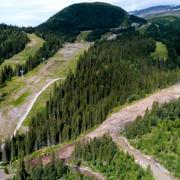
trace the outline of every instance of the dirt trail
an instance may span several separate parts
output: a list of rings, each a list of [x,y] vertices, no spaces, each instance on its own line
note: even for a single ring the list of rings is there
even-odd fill
[[[165,180],[173,179],[173,177],[169,174],[167,170],[166,170],[156,162],[148,157],[148,156],[143,155],[140,151],[137,150],[132,148],[123,138],[119,136],[119,137],[115,136],[124,126],[131,122],[135,121],[136,117],[140,115],[143,116],[146,110],[147,109],[151,109],[154,102],[164,103],[176,99],[180,98],[180,84],[176,84],[176,85],[170,87],[159,91],[148,97],[133,104],[129,106],[124,108],[118,112],[113,114],[109,117],[97,128],[96,129],[80,139],[80,141],[86,139],[92,139],[96,137],[100,137],[104,135],[105,133],[109,133],[113,138],[116,143],[124,150],[129,152],[130,154],[134,156],[136,161],[143,167],[147,167],[149,165],[151,168],[152,172],[157,180]],[[62,159],[67,159],[71,158],[73,151],[75,147],[75,144],[65,145],[64,147],[59,149],[59,158]],[[46,160],[49,159],[47,155]]]
[[[100,173],[99,172],[95,172],[89,167],[80,166],[80,167],[72,165],[67,164],[67,166],[71,168],[76,171],[81,172],[79,173],[87,176],[90,177],[94,178],[92,179],[94,180],[105,180],[104,176]]]
[[[148,165],[149,166],[152,172],[155,179],[160,180],[171,180],[175,179],[166,169],[157,162],[151,158],[151,157],[144,154],[140,151],[134,148],[129,144],[127,139],[124,137],[123,137],[116,133],[112,133],[110,134],[114,142],[122,149],[129,154],[135,158],[136,163],[137,163],[144,168],[147,169]]]
[[[94,180],[105,180],[104,176],[100,173],[99,172],[95,172],[91,169],[88,167],[80,167],[78,168],[81,174],[84,174],[90,177],[93,177]]]
[[[124,108],[118,112],[113,114],[108,118],[96,129],[92,132],[87,135],[88,138],[92,138],[103,135],[104,133],[111,132],[109,133],[114,132],[112,133],[118,132],[127,124],[131,122],[135,121],[136,117],[141,115],[142,117],[147,109],[151,109],[154,102],[157,102],[161,104],[176,99],[180,98],[180,83],[178,84],[177,84],[168,88],[161,90],[153,94],[148,97],[137,102],[129,106]]]
[[[29,110],[29,108],[34,100],[42,89],[44,87],[55,79],[61,77],[66,77],[69,71],[69,64],[77,55],[85,50],[89,47],[89,43],[66,43],[63,48],[58,51],[55,55],[48,60],[46,64],[42,64],[22,78],[20,77],[13,80],[8,83],[6,87],[12,87],[11,91],[8,95],[7,99],[0,105],[0,139],[3,139],[12,136],[17,126],[19,129],[20,120],[24,119],[24,117]],[[21,104],[14,105],[13,103],[18,101],[17,100],[22,97],[25,98]],[[22,96],[27,92],[27,98]],[[65,76],[61,76],[62,73]]]

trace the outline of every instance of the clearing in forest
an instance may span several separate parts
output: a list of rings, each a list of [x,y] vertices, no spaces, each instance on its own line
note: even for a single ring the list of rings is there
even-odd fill
[[[155,53],[154,51],[151,55],[154,59],[167,60],[168,56],[168,51],[166,45],[161,42],[156,42],[156,46]]]
[[[60,49],[53,57],[49,58],[47,62],[41,64],[36,68],[27,74],[23,77],[15,77],[9,82],[8,82],[6,86],[0,90],[0,94],[5,93],[7,94],[4,101],[0,102],[0,138],[4,139],[12,135],[21,117],[24,115],[34,99],[42,88],[54,79],[61,77],[66,77],[70,70],[74,70],[79,56],[81,54],[89,47],[89,43],[83,42],[85,43],[71,43],[73,44],[68,43],[64,45],[64,48]],[[40,105],[35,105],[36,110],[38,110],[37,106],[40,107],[43,105],[46,99],[41,100],[40,96]],[[45,92],[45,97],[48,99],[49,91]],[[53,86],[50,87],[53,88]],[[39,98],[38,101],[39,103]]]
[[[20,64],[20,65],[25,63],[28,59],[30,56],[34,56],[36,53],[42,46],[45,41],[37,36],[38,35],[32,34],[27,34],[27,35],[30,40],[30,42],[26,45],[25,49],[20,52],[12,57],[13,58],[8,59],[3,62],[3,64],[1,64],[0,68],[6,65],[12,65],[10,66],[15,67],[15,65]]]

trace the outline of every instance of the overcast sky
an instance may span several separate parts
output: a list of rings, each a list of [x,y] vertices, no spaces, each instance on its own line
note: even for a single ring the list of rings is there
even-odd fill
[[[0,23],[4,23],[22,26],[35,26],[43,22],[58,11],[71,4],[81,2],[93,2],[93,0],[0,0]],[[179,4],[179,0],[99,0],[97,1],[101,1],[109,3],[120,6],[126,10],[129,11],[137,9],[140,9],[152,6],[159,5],[175,4]]]

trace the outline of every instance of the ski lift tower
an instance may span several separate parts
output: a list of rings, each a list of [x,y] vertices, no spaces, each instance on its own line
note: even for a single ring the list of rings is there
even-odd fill
[[[24,70],[22,70],[24,69],[20,70],[21,77],[23,78],[24,74]]]

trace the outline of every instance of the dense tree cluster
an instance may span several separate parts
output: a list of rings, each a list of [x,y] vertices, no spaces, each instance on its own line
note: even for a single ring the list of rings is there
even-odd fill
[[[136,147],[144,151],[149,154],[153,155],[172,172],[179,178],[180,178],[179,164],[180,160],[179,152],[180,136],[180,100],[179,100],[168,103],[161,106],[155,102],[151,111],[146,111],[144,118],[138,117],[136,121],[125,128],[123,134],[127,136]]]
[[[95,38],[95,35],[99,36],[101,30],[101,33],[107,29],[109,29],[123,25],[130,25],[133,23],[145,24],[146,20],[130,15],[124,10],[119,7],[110,4],[104,3],[96,2],[94,3],[81,3],[72,5],[62,10],[53,16],[46,22],[37,27],[37,29],[38,29],[45,32],[45,31],[52,32],[57,35],[61,36],[65,34],[69,37],[73,37],[78,35],[81,31],[90,30],[95,30],[93,33]],[[92,39],[92,34],[90,39],[91,41]]]
[[[13,70],[11,66],[4,66],[4,67],[0,69],[0,88],[6,81],[10,80],[13,75],[14,71],[13,73]]]
[[[13,26],[9,26],[4,24],[0,24],[0,64],[6,59],[8,59],[19,52],[25,48],[25,46],[29,40],[26,34],[23,32],[18,28]]]
[[[8,161],[17,157],[21,154],[27,154],[32,152],[45,146],[61,143],[70,139],[74,139],[82,133],[100,123],[104,120],[112,108],[118,105],[121,105],[134,98],[131,97],[144,97],[144,95],[153,91],[158,88],[162,88],[177,81],[179,77],[179,70],[173,70],[171,71],[162,67],[157,63],[153,61],[150,55],[155,48],[155,41],[148,37],[133,33],[122,36],[121,35],[117,41],[108,41],[98,42],[93,46],[82,56],[80,58],[75,75],[70,72],[63,85],[57,86],[55,87],[54,91],[46,105],[45,109],[34,116],[31,120],[27,134],[17,135],[10,141],[6,140],[5,153]]]
[[[80,4],[75,4],[68,7],[59,12],[52,17],[46,22],[42,24],[37,28],[41,30],[42,31],[49,31],[60,35],[64,34],[68,34],[68,35],[73,37],[79,34],[80,32],[81,31],[86,30],[90,30],[102,28],[110,28],[119,26],[123,21],[126,16],[128,19],[128,14],[124,10],[119,7],[113,6],[109,4],[103,3],[78,3]]]
[[[110,137],[106,136],[103,137],[98,139],[91,140],[93,141],[78,144],[75,149],[74,155],[75,161],[79,162],[78,163],[78,164],[82,163],[87,164],[93,168],[96,169],[102,173],[108,179],[118,179],[125,180],[129,179],[140,180],[140,179],[147,180],[153,180],[153,178],[150,169],[146,170],[148,171],[143,170],[143,168],[136,164],[134,158],[129,155],[118,149],[118,148],[115,144]]]
[[[29,169],[25,166],[26,163],[22,160],[20,160],[18,170],[16,176],[14,176],[13,180],[56,180],[60,179],[71,180],[77,179],[78,180],[92,180],[92,178],[82,175],[79,172],[72,169],[65,165],[63,161],[59,160],[54,160],[50,163],[44,166],[41,164]]]

